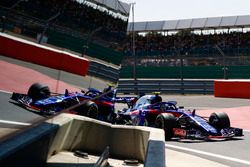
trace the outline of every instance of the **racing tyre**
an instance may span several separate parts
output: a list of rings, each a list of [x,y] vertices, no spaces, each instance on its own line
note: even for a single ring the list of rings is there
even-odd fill
[[[33,101],[44,99],[49,97],[51,93],[50,94],[50,90],[49,87],[40,83],[35,83],[31,85],[28,91],[28,95],[31,99],[32,98]]]
[[[107,117],[107,122],[114,124],[116,122],[117,114],[115,113],[110,113]]]
[[[98,107],[95,102],[91,101],[88,101],[82,105],[81,108],[81,112],[80,110],[79,115],[81,115],[96,119],[99,113],[98,108]]]
[[[211,125],[217,129],[220,129],[218,130],[225,128],[230,127],[230,120],[227,114],[224,112],[219,113],[215,112],[216,113],[212,113],[209,118],[209,121],[210,125]]]
[[[177,126],[176,118],[171,114],[167,113],[161,113],[163,114],[159,114],[156,118],[155,122],[155,126],[156,128],[160,128],[164,130],[165,132],[165,139],[168,140],[169,140],[174,136],[173,129],[174,128]]]

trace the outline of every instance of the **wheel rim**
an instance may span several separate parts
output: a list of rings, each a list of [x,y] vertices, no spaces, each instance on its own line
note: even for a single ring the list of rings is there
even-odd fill
[[[209,121],[210,121],[211,124],[217,126],[218,122],[218,119],[214,116],[212,116]]]
[[[156,121],[156,127],[160,129],[164,129],[164,123],[163,122],[159,117]]]

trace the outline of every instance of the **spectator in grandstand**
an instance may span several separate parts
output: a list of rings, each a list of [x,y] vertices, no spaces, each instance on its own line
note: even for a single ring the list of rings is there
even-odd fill
[[[196,57],[205,56],[209,57],[214,55],[216,56],[220,55],[218,51],[215,47],[216,44],[222,49],[225,54],[231,55],[242,54],[246,54],[246,51],[240,52],[240,48],[247,48],[244,50],[249,50],[250,42],[250,32],[229,32],[231,33],[199,34],[186,34],[182,35],[178,34],[174,35],[168,35],[166,36],[159,33],[149,33],[143,36],[136,34],[135,41],[136,55],[138,58],[138,64],[143,65],[152,65],[156,66],[165,64],[172,65],[171,57],[180,55],[185,55],[185,57],[195,56]],[[128,60],[132,54],[132,43],[131,38],[129,35],[126,39],[123,51]],[[128,64],[132,65],[133,61],[126,61],[126,57],[125,60]],[[206,61],[206,63],[210,63],[214,64],[214,61]],[[173,63],[176,65],[179,63]]]
[[[66,0],[29,0],[31,1],[21,3],[15,10],[26,14],[26,15],[34,17],[39,19],[46,20],[50,18],[56,14],[56,13],[60,12],[60,16],[52,22],[60,26],[66,27],[83,33],[88,34],[93,30],[99,27],[103,27],[96,37],[100,38],[106,41],[111,41],[120,43],[125,36],[126,27],[127,25],[127,21],[120,18],[111,16],[110,11],[104,10],[99,10],[96,6],[92,6],[89,4],[84,2],[80,3],[80,1]],[[13,0],[4,0],[0,2],[0,6],[8,7],[11,5]]]
[[[182,49],[180,50],[185,54],[194,50],[197,49],[213,48],[216,44],[223,48],[230,47],[238,47],[240,44],[243,45],[243,41],[245,41],[244,44],[249,43],[244,40],[244,38],[240,38],[241,37],[243,33],[238,32],[234,32],[234,33],[225,34],[203,35],[197,35],[195,34],[191,36],[180,36],[174,35],[170,36],[156,35],[137,36],[136,37],[135,46],[136,44],[136,51],[139,55],[142,54],[145,56],[155,55],[156,56],[162,55],[166,55],[169,53],[168,51],[174,52],[174,50]],[[124,51],[125,55],[127,54],[131,54],[132,52],[131,41],[128,37],[124,46]],[[244,33],[244,36],[245,37],[249,36],[249,33]]]

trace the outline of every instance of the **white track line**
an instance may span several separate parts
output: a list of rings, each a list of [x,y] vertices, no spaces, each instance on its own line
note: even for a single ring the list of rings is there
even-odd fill
[[[30,123],[18,122],[14,121],[0,120],[0,123],[9,124],[20,125],[27,126],[32,125]]]
[[[11,94],[13,93],[8,91],[2,90],[0,90],[0,92]]]
[[[243,164],[250,165],[250,161],[243,160],[231,157],[221,155],[207,152],[194,149],[187,148],[173,145],[167,144],[165,144],[165,147],[168,148],[176,149],[190,152],[197,153],[199,154],[208,156],[222,159],[231,161]]]

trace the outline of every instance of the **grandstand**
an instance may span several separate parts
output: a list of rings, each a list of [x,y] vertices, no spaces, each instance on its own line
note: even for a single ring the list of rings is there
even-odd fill
[[[121,72],[121,78],[133,78],[133,64],[134,58],[131,56],[133,51],[132,43],[130,39],[133,31],[136,32],[135,43],[135,53],[137,57],[136,68],[138,78],[196,78],[204,79],[229,78],[250,78],[249,72],[250,68],[250,34],[249,30],[250,24],[250,18],[249,14],[244,16],[234,16],[222,17],[204,18],[147,22],[141,22],[129,23],[127,31],[130,33],[124,45],[124,51],[125,57],[123,61],[124,65]],[[226,74],[224,69],[227,69]]]
[[[44,42],[61,48],[65,48],[79,53],[83,56],[87,55],[99,59],[118,65],[121,63],[122,57],[122,53],[119,47],[126,34],[130,5],[117,0],[71,0],[0,0],[0,16],[6,19],[1,19],[0,26],[2,29],[17,33],[34,39],[38,42]]]
[[[161,21],[128,23],[130,8],[129,4],[116,0],[24,0],[0,0],[0,17],[1,15],[0,27],[5,30],[31,38],[35,41],[49,44],[53,46],[69,50],[74,52],[81,56],[88,56],[94,59],[100,60],[116,66],[118,70],[121,64],[120,78],[133,78],[134,69],[133,43],[131,40],[132,30],[136,33],[135,40],[136,72],[137,78],[188,78],[205,79],[228,78],[250,78],[250,40],[250,15],[190,19]],[[94,71],[98,74],[98,68],[95,67]]]

